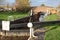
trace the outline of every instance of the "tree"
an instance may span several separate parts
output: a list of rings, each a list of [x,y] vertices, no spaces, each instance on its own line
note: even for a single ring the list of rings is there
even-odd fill
[[[41,4],[41,6],[45,6],[45,4]]]
[[[16,0],[16,5],[17,3],[16,8],[20,10],[25,10],[26,12],[26,8],[27,10],[29,6],[29,2],[28,1],[30,0]]]
[[[58,11],[59,14],[60,12],[60,3],[57,7]]]
[[[58,8],[60,8],[60,4],[59,3]]]

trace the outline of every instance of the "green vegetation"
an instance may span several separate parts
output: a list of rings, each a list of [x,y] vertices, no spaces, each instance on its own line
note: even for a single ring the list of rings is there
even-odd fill
[[[57,20],[58,20],[58,16],[55,14],[51,14],[53,15],[48,15],[45,19],[45,21]]]
[[[15,20],[16,19],[21,18],[28,16],[28,13],[18,12],[0,12],[0,20],[7,20],[9,16],[13,16]]]
[[[18,11],[26,12],[31,9],[30,8],[29,0],[16,0],[16,1],[18,5],[16,5],[16,7]]]
[[[44,40],[60,40],[60,24],[46,24],[42,26],[46,28],[46,30]],[[52,14],[54,15],[50,15],[45,18],[45,21],[58,20],[59,17],[60,19],[60,17],[56,16],[58,15]]]
[[[49,26],[50,27],[46,29],[48,30],[46,31],[44,40],[60,40],[60,25],[59,24],[55,24],[57,25]]]

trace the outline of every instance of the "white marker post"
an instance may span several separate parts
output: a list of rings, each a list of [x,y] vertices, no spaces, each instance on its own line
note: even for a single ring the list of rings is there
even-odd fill
[[[30,38],[29,36],[28,40],[32,38],[33,36],[33,27],[32,29],[33,24],[31,22],[26,25],[30,28]]]
[[[6,35],[6,31],[9,31],[10,29],[10,21],[2,21],[2,30],[5,31],[5,35]]]
[[[34,30],[33,25],[30,21],[27,25],[30,29],[30,38],[29,36],[28,40],[32,40],[33,38],[37,38],[37,36],[34,36]]]
[[[27,25],[30,29],[30,39],[32,36],[32,28],[33,24],[32,23],[28,23]]]
[[[35,36],[34,35],[34,30],[33,25],[31,21],[31,16],[29,22],[27,25],[30,29],[30,37],[27,39],[30,40],[34,37],[37,37]],[[31,8],[31,11],[30,16],[34,15],[33,14],[32,12],[33,12]]]
[[[31,12],[30,16],[32,16],[32,12],[33,12],[31,8]]]

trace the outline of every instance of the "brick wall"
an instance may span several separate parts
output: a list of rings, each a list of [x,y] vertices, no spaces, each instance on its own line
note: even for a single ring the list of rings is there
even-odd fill
[[[32,9],[35,14],[37,14],[39,12],[44,12],[50,14],[51,13],[52,14],[56,14],[57,12],[57,10],[55,8],[47,6],[41,6],[33,8]]]

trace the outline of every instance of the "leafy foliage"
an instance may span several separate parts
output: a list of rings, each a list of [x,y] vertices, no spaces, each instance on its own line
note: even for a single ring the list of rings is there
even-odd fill
[[[29,2],[28,1],[30,0],[16,0],[16,3],[19,4],[15,7],[17,7],[17,10],[24,11],[22,12],[27,11],[28,8],[29,10]]]

